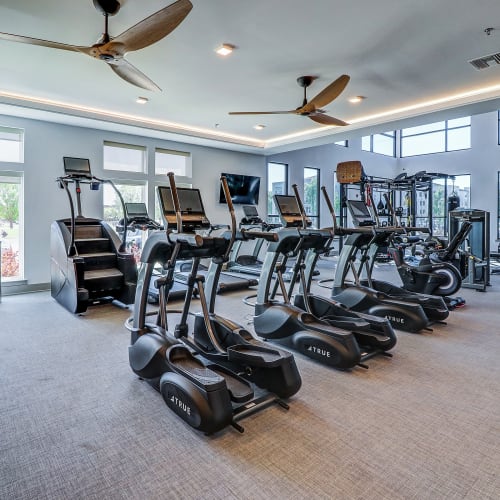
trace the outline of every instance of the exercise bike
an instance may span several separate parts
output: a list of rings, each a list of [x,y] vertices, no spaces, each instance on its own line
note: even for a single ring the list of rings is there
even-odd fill
[[[405,259],[405,249],[407,245],[415,242],[415,237],[408,235],[413,230],[419,230],[415,228],[406,227],[403,232],[393,233],[389,239],[388,252],[395,264],[403,284],[403,289],[413,292],[442,297],[449,310],[465,305],[465,300],[460,297],[450,297],[460,289],[462,282],[462,277],[459,271],[451,262],[454,258],[460,246],[472,229],[472,223],[464,221],[460,229],[444,249],[429,252],[415,265],[410,265]],[[387,204],[397,224],[398,220],[388,196],[384,194]],[[376,209],[372,203],[372,208],[377,218]],[[402,228],[398,223],[397,227]]]

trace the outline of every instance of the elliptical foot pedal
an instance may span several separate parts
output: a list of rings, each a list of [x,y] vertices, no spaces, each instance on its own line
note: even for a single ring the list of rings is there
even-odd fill
[[[209,364],[207,368],[214,372],[225,380],[231,401],[238,403],[244,403],[250,401],[254,396],[254,391],[247,381],[235,373],[219,365]]]
[[[198,386],[208,391],[212,391],[225,388],[225,379],[213,370],[209,369],[200,361],[194,357],[188,349],[184,346],[175,345],[169,348],[166,353],[167,361],[174,371],[185,377]]]
[[[230,361],[252,366],[261,367],[269,367],[278,365],[283,361],[283,356],[281,352],[271,348],[252,345],[239,344],[231,346],[227,349],[228,358]]]

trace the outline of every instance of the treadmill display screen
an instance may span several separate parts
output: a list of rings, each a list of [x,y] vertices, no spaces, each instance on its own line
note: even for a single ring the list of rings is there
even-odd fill
[[[66,175],[81,176],[90,177],[92,176],[91,172],[89,159],[76,158],[68,157],[63,157],[64,171]]]

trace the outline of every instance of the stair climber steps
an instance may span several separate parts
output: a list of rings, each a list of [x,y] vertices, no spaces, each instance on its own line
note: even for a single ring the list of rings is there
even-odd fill
[[[78,223],[75,227],[75,239],[82,239],[101,238],[103,235],[102,226],[93,224],[94,225],[78,225]]]
[[[112,252],[96,252],[87,254],[79,253],[79,257],[84,259],[85,270],[87,271],[99,269],[113,268],[116,267],[116,254]]]
[[[84,275],[84,285],[89,291],[89,295],[94,296],[98,292],[108,291],[119,289],[123,286],[124,281],[124,277],[122,272],[115,268],[106,268],[104,269],[85,270]]]
[[[79,255],[84,254],[100,253],[109,252],[110,248],[110,241],[108,238],[104,238],[89,238],[75,239],[75,244]]]

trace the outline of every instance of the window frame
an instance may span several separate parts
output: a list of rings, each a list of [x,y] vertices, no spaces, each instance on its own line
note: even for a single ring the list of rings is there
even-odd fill
[[[25,280],[25,255],[24,232],[25,227],[24,220],[24,172],[12,171],[0,171],[0,183],[19,185],[18,210],[18,262],[19,270],[17,275],[8,277],[1,276],[2,282],[7,282],[11,283],[20,282]],[[4,244],[1,244],[2,250],[1,249],[2,255],[5,251]],[[0,256],[0,261],[2,260]]]
[[[306,216],[311,219],[314,227],[319,227],[320,215],[320,199],[321,169],[314,167],[303,167],[303,198],[304,210],[307,205],[306,202],[305,186],[306,188],[305,179],[306,179],[305,174],[306,170],[315,171],[316,173],[316,179],[317,179],[315,196],[316,198],[316,214],[308,213],[306,209]],[[316,224],[313,223],[316,222]]]
[[[471,135],[472,127],[472,121],[471,116],[464,116],[462,117],[442,120],[421,125],[422,126],[437,124],[442,122],[444,124],[442,128],[438,128],[424,132],[420,132],[404,135],[404,131],[415,127],[409,127],[404,129],[400,129],[399,138],[399,149],[401,158],[405,158],[450,152],[461,151],[472,149],[471,140],[469,140],[469,147],[454,149],[449,149],[449,132],[452,131],[469,128]],[[403,154],[403,143],[404,139],[416,137],[421,137],[439,133],[444,133],[444,148],[443,150],[407,155]],[[449,123],[461,118],[469,118],[469,123],[465,125],[449,126]]]
[[[279,165],[284,167],[284,191],[286,192],[280,194],[288,195],[289,170],[289,166],[287,163],[277,162],[267,162],[266,169],[266,216],[267,222],[272,223],[280,222],[279,211],[275,206],[276,213],[269,213],[269,196],[272,191],[270,190],[269,175],[269,169],[270,165]],[[274,206],[274,200],[271,200],[271,206]]]
[[[0,126],[0,163],[24,163],[24,158],[25,130],[21,128],[9,127],[4,126]],[[2,149],[1,144],[4,142],[16,142],[19,146],[18,159],[2,158]],[[19,140],[10,139],[9,140],[8,135],[17,136]],[[3,133],[7,135],[7,138],[2,138]]]
[[[107,172],[119,172],[123,174],[148,175],[148,167],[147,163],[148,155],[148,148],[143,145],[137,145],[112,141],[103,140],[103,170]],[[106,162],[105,158],[106,154],[106,147],[118,149],[141,151],[141,165],[140,170],[135,170],[120,168],[112,168],[106,167]]]
[[[396,157],[396,130],[388,131],[367,136],[363,136],[361,140],[362,140],[362,145],[361,147],[362,151],[378,154],[389,157]],[[374,137],[378,136],[385,137],[392,139],[392,154],[388,154],[377,151],[374,150]],[[363,138],[369,137],[369,149],[363,148]]]

